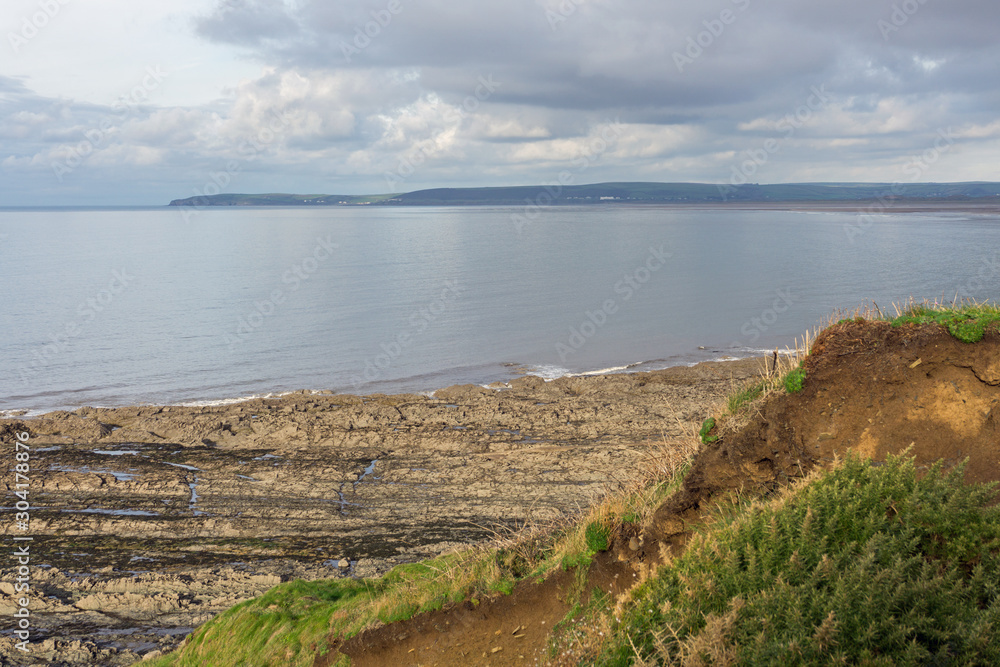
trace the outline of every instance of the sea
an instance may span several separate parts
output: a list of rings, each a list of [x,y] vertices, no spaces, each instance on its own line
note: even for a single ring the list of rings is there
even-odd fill
[[[865,304],[887,311],[913,300],[996,299],[1000,293],[1000,216],[969,213],[853,213],[609,205],[573,207],[373,207],[66,209],[0,210],[0,414],[136,404],[217,404],[302,390],[357,394],[427,392],[454,384],[492,384],[530,373],[544,377],[636,371],[759,355],[794,347],[806,333]]]

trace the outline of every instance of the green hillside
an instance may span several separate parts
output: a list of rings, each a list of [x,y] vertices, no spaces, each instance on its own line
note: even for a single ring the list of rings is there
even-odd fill
[[[435,188],[400,194],[365,195],[229,194],[193,197],[171,201],[169,206],[307,206],[364,205],[454,206],[463,205],[567,205],[625,203],[665,203],[684,204],[738,202],[856,202],[898,200],[924,200],[945,201],[1000,200],[1000,183],[977,182],[940,184],[930,183],[895,184],[885,183],[809,183],[762,185],[748,184],[740,186],[688,183],[622,182],[566,186],[552,185],[470,188]]]

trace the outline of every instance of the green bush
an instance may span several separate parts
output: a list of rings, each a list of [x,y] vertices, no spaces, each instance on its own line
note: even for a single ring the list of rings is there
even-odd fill
[[[990,506],[994,486],[965,486],[961,469],[946,474],[937,465],[919,479],[913,461],[899,456],[879,466],[852,455],[841,467],[782,499],[729,514],[695,538],[680,559],[660,569],[654,578],[638,589],[598,664],[627,665],[640,659],[659,664],[819,665],[824,664],[913,665],[917,664],[1000,665],[1000,510]]]
[[[972,343],[980,341],[985,336],[986,327],[986,323],[981,320],[974,319],[972,320],[958,321],[950,323],[947,326],[949,333],[959,340],[966,343]]]
[[[717,441],[719,437],[708,435],[715,428],[716,424],[715,419],[710,417],[703,422],[699,434],[702,444],[709,444]]]
[[[784,379],[784,384],[786,391],[790,394],[796,393],[802,390],[806,375],[806,371],[800,367],[789,372]]]

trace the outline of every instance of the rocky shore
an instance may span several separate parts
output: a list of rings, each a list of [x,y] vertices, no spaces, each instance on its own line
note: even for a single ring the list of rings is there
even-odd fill
[[[127,665],[152,652],[170,650],[194,627],[229,607],[287,580],[376,575],[399,563],[434,555],[528,522],[550,520],[588,505],[596,496],[632,479],[653,451],[692,434],[738,381],[761,373],[763,360],[706,363],[646,373],[566,378],[548,382],[530,375],[489,389],[469,384],[440,390],[431,395],[351,396],[308,392],[217,407],[145,406],[50,413],[33,419],[0,419],[0,432],[29,431],[31,523],[25,534],[13,522],[15,451],[9,436],[2,447],[6,513],[12,517],[0,526],[8,544],[15,535],[32,535],[31,591],[32,651],[27,657],[15,650],[11,631],[0,632],[0,655],[7,664],[82,665]],[[0,615],[9,618],[17,607],[9,558],[0,566]]]

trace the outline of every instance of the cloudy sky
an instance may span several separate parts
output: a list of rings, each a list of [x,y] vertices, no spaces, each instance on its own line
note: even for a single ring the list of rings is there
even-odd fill
[[[366,194],[436,187],[554,183],[567,170],[576,184],[614,180],[728,182],[899,181],[1000,180],[1000,4],[993,0],[485,0],[174,0],[169,3],[129,0],[5,0],[0,23],[0,206],[157,204],[207,191]]]

